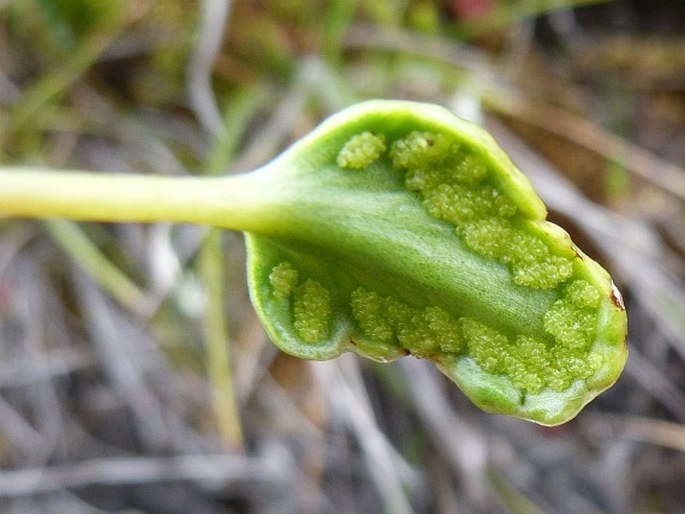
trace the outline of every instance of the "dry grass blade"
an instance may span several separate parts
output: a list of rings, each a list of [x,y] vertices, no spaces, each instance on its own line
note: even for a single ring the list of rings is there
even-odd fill
[[[375,421],[371,406],[362,383],[357,361],[349,356],[341,357],[334,365],[318,368],[328,373],[326,389],[335,412],[348,424],[360,444],[369,473],[383,499],[385,511],[409,514],[412,510],[403,486],[416,486],[418,481],[412,469],[397,452],[381,431]]]
[[[612,430],[615,437],[656,445],[675,450],[685,453],[685,428],[682,424],[638,416],[628,416],[605,414],[593,414],[585,419],[583,423],[586,429],[598,433],[606,433],[605,428]]]
[[[197,45],[189,64],[188,71],[188,87],[189,101],[205,130],[215,138],[220,134],[224,125],[211,84],[211,77],[213,65],[220,49],[224,33],[224,26],[230,14],[232,0],[203,0],[202,5],[202,18]]]
[[[241,484],[246,487],[274,487],[281,490],[287,477],[284,469],[278,467],[273,459],[211,454],[213,455],[188,455],[169,458],[116,458],[85,461],[62,466],[31,468],[15,471],[0,471],[0,497],[14,497],[60,491],[65,489],[99,485],[142,484],[154,482],[187,481],[202,483],[208,487],[215,488]]]
[[[499,95],[487,99],[485,104],[496,112],[514,117],[518,120],[556,134],[611,161],[615,161],[631,172],[658,187],[664,192],[674,195],[685,202],[685,168],[680,167],[652,153],[602,129],[594,123],[577,115],[573,115],[561,109],[548,106],[541,107],[520,99]]]
[[[634,346],[631,349],[631,356],[626,369],[627,373],[631,375],[636,381],[642,387],[646,390],[672,413],[681,423],[685,423],[685,395],[677,386],[677,385],[666,376],[638,351]]]

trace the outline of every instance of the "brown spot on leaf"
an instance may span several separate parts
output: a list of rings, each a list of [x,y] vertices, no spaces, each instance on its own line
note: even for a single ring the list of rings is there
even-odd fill
[[[611,300],[617,308],[621,310],[625,310],[625,307],[622,295],[612,280]]]
[[[584,260],[584,257],[582,252],[579,248],[579,247],[574,244],[571,244],[571,248],[575,253],[577,258],[581,259],[579,260]]]

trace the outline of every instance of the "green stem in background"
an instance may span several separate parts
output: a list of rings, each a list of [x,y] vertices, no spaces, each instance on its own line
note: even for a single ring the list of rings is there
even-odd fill
[[[359,0],[334,0],[331,5],[326,9],[326,13],[323,21],[324,25],[322,47],[322,53],[330,65],[337,63],[339,59],[343,41],[345,34],[351,23],[357,8],[359,4]]]
[[[13,107],[4,123],[0,125],[0,157],[7,148],[7,142],[22,144],[21,134],[28,124],[34,122],[36,117],[45,117],[45,106],[56,98],[65,93],[102,54],[119,34],[133,21],[145,11],[141,9],[130,9],[126,2],[103,2],[97,25],[92,28],[65,57],[63,63],[43,75],[26,89],[19,102]]]
[[[520,23],[525,20],[537,17],[558,10],[577,8],[588,5],[607,3],[612,0],[548,0],[544,2],[532,1],[525,1],[509,3],[503,2],[497,2],[491,11],[481,18],[465,22],[457,23],[453,34],[459,39],[466,40],[475,38],[486,33],[491,32]]]
[[[213,227],[207,234],[199,255],[199,272],[203,282],[208,303],[203,321],[206,369],[212,389],[212,403],[219,436],[229,447],[236,448],[244,444],[237,398],[235,393],[227,316],[225,259],[222,233]],[[250,88],[231,99],[228,111],[224,114],[223,119],[229,120],[231,128],[225,127],[219,132],[213,149],[206,162],[205,173],[210,176],[220,174],[229,167],[240,138],[243,136],[254,111],[265,91],[260,88]]]
[[[0,172],[0,214],[37,217],[62,216],[84,220],[206,223],[245,232],[248,252],[248,281],[252,302],[270,338],[281,350],[303,359],[329,359],[349,350],[383,363],[409,354],[430,360],[483,409],[551,425],[563,423],[617,379],[626,361],[626,314],[621,299],[607,272],[575,246],[566,231],[546,221],[546,208],[526,178],[486,132],[437,106],[399,101],[369,101],[347,109],[325,122],[279,157],[255,172],[235,177],[182,178],[72,173]]]
[[[145,311],[146,299],[144,293],[94,245],[78,226],[69,221],[61,219],[50,219],[44,221],[45,228],[58,245],[68,254],[114,298],[122,305],[135,312]]]
[[[222,233],[214,228],[209,231],[200,253],[199,270],[207,292],[207,305],[204,323],[204,332],[207,370],[213,393],[213,406],[219,435],[229,447],[241,447],[243,440],[240,419],[233,383],[233,376],[231,368],[230,346],[225,311],[225,276],[222,250]]]

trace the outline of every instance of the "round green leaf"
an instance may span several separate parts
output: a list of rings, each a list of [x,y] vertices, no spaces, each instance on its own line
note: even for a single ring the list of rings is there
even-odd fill
[[[564,423],[617,379],[626,361],[626,315],[619,295],[607,273],[574,245],[566,232],[545,220],[546,208],[526,178],[485,131],[436,106],[402,101],[369,101],[333,116],[276,160],[255,173],[268,190],[269,208],[260,215],[259,228],[247,234],[249,281],[252,300],[272,341],[284,351],[304,359],[329,359],[349,350],[378,361],[390,361],[409,354],[431,360],[481,408],[549,425]]]

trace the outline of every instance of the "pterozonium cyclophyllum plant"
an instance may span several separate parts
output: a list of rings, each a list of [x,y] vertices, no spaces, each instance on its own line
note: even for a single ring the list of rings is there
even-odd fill
[[[528,181],[484,130],[460,119],[438,106],[411,102],[374,100],[359,104],[334,115],[276,159],[250,174],[225,177],[170,177],[6,169],[0,172],[0,216],[57,217],[96,221],[171,221],[210,224],[246,233],[250,297],[269,336],[280,349],[299,358],[325,360],[348,351],[385,363],[409,354],[431,361],[480,408],[548,425],[562,424],[575,416],[583,406],[616,381],[626,363],[626,313],[620,295],[606,271],[574,245],[566,232],[546,220],[546,208]]]

